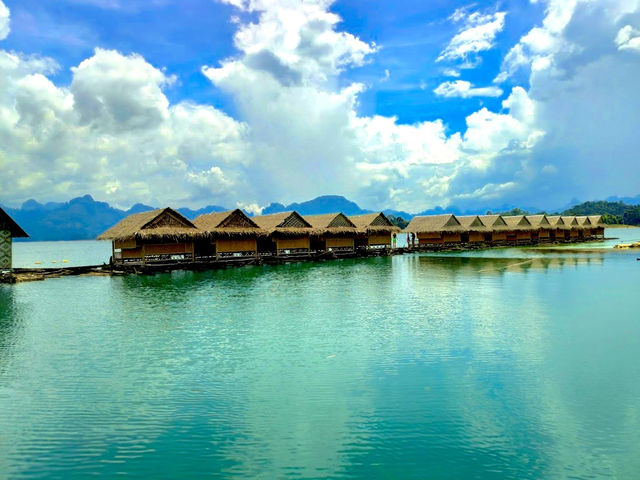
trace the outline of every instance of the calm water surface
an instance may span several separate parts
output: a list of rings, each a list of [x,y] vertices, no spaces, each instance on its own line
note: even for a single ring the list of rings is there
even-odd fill
[[[387,478],[639,478],[640,470],[640,325],[638,312],[639,252],[505,249],[463,254],[423,255],[244,268],[202,273],[177,272],[159,276],[73,277],[0,287],[0,478],[68,478],[125,473],[134,478]],[[637,228],[615,236],[640,237]]]

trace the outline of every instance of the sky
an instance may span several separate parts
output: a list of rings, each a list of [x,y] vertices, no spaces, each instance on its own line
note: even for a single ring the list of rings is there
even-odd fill
[[[474,209],[506,205],[554,209],[579,201],[640,195],[640,0],[513,0],[464,2],[447,0],[179,0],[0,0],[0,203],[16,207],[26,200],[63,201],[88,193],[123,209],[135,203],[197,207],[214,204],[257,212],[271,202],[291,203],[326,194],[343,195],[369,209],[391,208],[415,212],[438,206]]]

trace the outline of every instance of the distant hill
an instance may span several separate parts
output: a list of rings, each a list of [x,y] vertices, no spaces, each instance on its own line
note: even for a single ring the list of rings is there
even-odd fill
[[[357,215],[373,212],[370,210],[363,210],[355,203],[342,196],[332,195],[326,195],[301,203],[293,203],[285,206],[279,203],[272,203],[263,209],[262,214],[268,214],[277,213],[294,210],[303,215],[311,215],[327,213],[341,212],[347,215]]]
[[[34,200],[27,200],[19,209],[11,208],[4,208],[30,236],[30,240],[41,241],[74,240],[93,239],[106,230],[130,214],[152,210],[157,207],[140,204],[136,204],[126,211],[111,207],[108,203],[96,201],[89,195],[72,199],[68,202],[50,202],[42,204]],[[193,210],[186,208],[177,209],[186,217],[192,219],[203,213],[227,210],[223,207],[217,206],[210,206],[197,210]]]
[[[43,204],[33,200],[28,200],[19,208],[4,208],[27,232],[32,240],[40,241],[51,240],[70,240],[93,239],[128,215],[151,210],[157,207],[137,203],[127,210],[121,210],[103,202],[95,201],[89,194],[66,202],[48,202]],[[326,195],[304,202],[285,205],[276,202],[263,209],[264,214],[295,210],[304,215],[340,212],[350,215],[355,215],[373,212],[342,196],[334,195]],[[613,202],[607,201],[584,202],[562,211],[565,215],[580,215],[603,214],[603,220],[608,223],[640,224],[640,206],[635,206],[619,200]],[[420,212],[416,215],[426,215],[452,213],[457,215],[476,214],[483,214],[487,211],[463,210],[452,206],[446,208],[438,207]],[[227,210],[226,206],[210,205],[199,209],[177,208],[186,218],[193,219],[202,214]],[[404,226],[414,215],[404,211],[388,209],[383,211],[397,226]],[[509,205],[503,205],[494,211],[502,213],[536,213],[541,210],[529,207],[521,210]],[[640,196],[631,198],[640,200]]]

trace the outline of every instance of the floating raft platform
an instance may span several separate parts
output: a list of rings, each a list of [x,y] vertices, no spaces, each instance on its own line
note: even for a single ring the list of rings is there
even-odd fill
[[[354,252],[312,252],[295,255],[266,255],[257,257],[243,257],[201,261],[180,261],[137,263],[122,263],[82,266],[72,266],[57,268],[15,268],[10,272],[0,273],[0,283],[18,283],[70,276],[115,276],[131,274],[137,274],[150,275],[178,270],[201,271],[212,270],[251,265],[274,265],[298,262],[324,261],[345,258],[358,258],[390,256],[424,252],[452,252],[469,251],[496,248],[513,247],[508,245],[491,246],[450,244],[435,246],[423,246],[371,249],[360,249]],[[525,248],[531,248],[530,244],[521,246]],[[553,242],[546,245],[552,245],[557,242]]]

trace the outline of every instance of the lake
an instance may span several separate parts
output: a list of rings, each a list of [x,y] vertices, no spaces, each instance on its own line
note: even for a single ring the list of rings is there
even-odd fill
[[[595,244],[554,248],[512,248],[445,254],[425,254],[164,274],[154,276],[70,277],[0,287],[0,478],[74,478],[123,474],[136,478],[329,478],[348,479],[639,478],[640,474],[640,327],[638,311],[639,251],[613,250],[614,240]],[[34,262],[100,263],[109,259],[111,245],[101,242],[15,243],[16,266],[33,266]],[[627,241],[640,239],[640,229],[608,229],[606,234]]]

